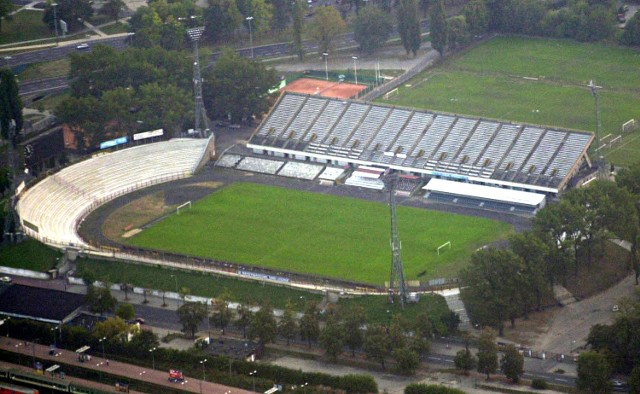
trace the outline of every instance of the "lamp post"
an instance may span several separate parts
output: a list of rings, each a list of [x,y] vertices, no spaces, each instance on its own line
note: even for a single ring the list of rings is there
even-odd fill
[[[257,370],[255,370],[251,372],[250,371],[249,375],[252,376],[253,389],[253,392],[257,391],[255,389],[255,375],[257,374]]]
[[[54,17],[54,26],[56,37],[56,47],[59,43],[58,25],[57,16],[57,11],[56,7],[59,5],[56,3],[52,3],[51,5],[53,9]]]
[[[54,348],[57,348],[56,330],[57,329],[58,329],[57,325],[56,327],[51,328],[50,331],[52,331],[53,335],[54,343]]]
[[[250,39],[251,57],[252,58],[254,58],[254,52],[252,38],[252,21],[254,18],[253,16],[249,16],[245,18],[248,22],[249,27]]]
[[[104,342],[106,339],[106,337],[102,337],[99,341],[101,343],[102,347],[102,354],[104,360],[105,358],[105,353]]]
[[[306,394],[306,387],[308,386],[308,382],[306,382],[302,385],[301,386],[303,389],[303,393]]]
[[[154,347],[148,351],[152,354],[152,370],[155,370],[155,358],[154,353],[156,349],[157,351],[157,347]]]
[[[203,359],[205,360],[201,360],[200,363],[202,366],[203,378],[201,382],[200,383],[200,393],[202,394],[202,382],[206,380],[205,369],[205,364],[207,361],[207,359]]]
[[[601,86],[598,86],[591,80],[588,85],[595,100],[596,120],[596,141],[597,145],[596,150],[598,171],[597,174],[598,179],[605,179],[606,175],[604,167],[605,163],[604,161],[604,157],[601,153],[600,132],[601,125],[600,114],[599,97],[598,90],[602,88]]]
[[[328,55],[329,55],[326,51],[323,55],[325,62],[325,71],[326,79],[328,82]]]
[[[175,281],[175,291],[178,296],[177,303],[178,307],[179,305],[179,301],[178,286],[177,277],[175,275],[171,275],[172,279],[173,277]]]
[[[359,59],[355,56],[352,56],[352,58],[354,61],[354,68],[355,82],[356,86],[358,84],[357,75],[357,59]]]

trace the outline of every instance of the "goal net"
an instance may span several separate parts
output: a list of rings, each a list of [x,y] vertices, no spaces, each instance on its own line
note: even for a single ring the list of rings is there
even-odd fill
[[[390,91],[384,94],[383,97],[385,100],[389,100],[391,98],[395,96],[398,96],[399,94],[398,88],[395,88]]]
[[[192,204],[191,201],[189,201],[180,205],[176,208],[176,211],[178,215],[180,214],[181,210],[184,210],[188,208],[191,208]]]

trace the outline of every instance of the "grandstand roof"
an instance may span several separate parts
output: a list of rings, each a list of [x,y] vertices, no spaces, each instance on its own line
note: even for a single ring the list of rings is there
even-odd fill
[[[545,195],[541,194],[509,189],[505,189],[488,186],[452,181],[442,179],[432,178],[423,189],[428,191],[456,195],[463,195],[469,197],[511,203],[528,206],[536,207],[543,203],[545,199]]]
[[[365,103],[289,93],[285,93],[251,138],[247,146],[256,149],[356,164],[395,168],[404,171],[490,184],[521,187],[525,185],[527,189],[554,193],[561,190],[583,160],[594,137],[592,133],[521,124]]]
[[[12,284],[0,293],[0,312],[4,315],[41,321],[57,324],[64,322],[71,318],[84,303],[84,295],[55,290],[16,284]]]

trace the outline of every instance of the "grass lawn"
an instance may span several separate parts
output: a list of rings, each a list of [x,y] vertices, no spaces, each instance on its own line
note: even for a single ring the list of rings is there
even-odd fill
[[[69,75],[70,65],[70,60],[67,58],[63,58],[58,60],[47,62],[32,64],[19,74],[18,77],[20,81],[26,81],[57,77]]]
[[[366,296],[350,298],[346,298],[339,300],[338,304],[343,307],[347,307],[353,305],[359,305],[363,307],[368,323],[375,323],[388,324],[392,317],[399,314],[406,318],[409,321],[413,322],[418,314],[425,312],[435,321],[439,321],[440,317],[450,312],[445,300],[442,296],[434,294],[425,294],[420,296],[420,301],[417,303],[405,304],[404,310],[399,304],[388,304],[388,296]]]
[[[59,104],[71,95],[68,93],[57,94],[48,96],[38,101],[35,107],[42,108],[43,110],[54,111]]]
[[[262,284],[252,281],[245,281],[195,272],[171,270],[166,268],[120,262],[83,259],[78,261],[78,272],[88,269],[94,272],[99,280],[106,279],[114,283],[128,283],[133,285],[151,289],[171,291],[175,291],[176,281],[171,275],[176,276],[179,289],[187,287],[191,294],[210,297],[217,297],[227,288],[233,300],[248,304],[258,304],[267,299],[276,308],[282,309],[290,299],[295,305],[297,310],[303,310],[306,300],[313,300],[320,301],[323,296],[288,288]]]
[[[13,245],[8,245],[0,247],[0,265],[15,268],[21,268],[35,271],[44,272],[54,268],[57,263],[57,259],[61,257],[61,253],[49,247],[34,240],[29,239],[19,244]]]
[[[173,215],[132,237],[120,241],[136,246],[273,268],[382,285],[389,275],[391,256],[389,245],[389,210],[386,204],[254,184],[232,184],[212,194],[178,215]],[[485,219],[399,206],[398,212],[400,237],[402,241],[405,275],[408,280],[457,276],[458,270],[466,264],[471,253],[477,248],[503,238],[512,231],[512,227],[503,223]],[[436,247],[450,240],[453,247],[441,256],[436,256]]]
[[[559,40],[518,37],[498,37],[482,45],[447,60],[440,66],[422,73],[399,88],[399,95],[383,102],[390,104],[483,117],[546,125],[580,130],[595,131],[595,102],[587,85],[592,78],[602,88],[600,92],[600,104],[602,135],[619,133],[622,124],[631,118],[640,118],[640,75],[637,71],[640,66],[640,53],[628,48]],[[618,155],[607,151],[604,155],[614,155],[616,164],[627,165],[636,160],[640,152],[635,144],[627,148],[634,154]]]
[[[101,27],[100,28],[101,31],[109,35],[128,32],[128,28],[125,24],[118,22],[116,22],[116,23]]]
[[[42,23],[43,12],[30,10],[23,10],[13,15],[13,20],[2,20],[2,29],[0,33],[0,44],[6,44],[23,41],[45,38],[55,38],[55,32],[51,31],[46,24]]]

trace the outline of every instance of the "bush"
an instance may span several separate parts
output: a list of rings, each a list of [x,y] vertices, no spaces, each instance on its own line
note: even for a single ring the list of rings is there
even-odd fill
[[[543,379],[533,379],[531,383],[531,387],[535,389],[539,389],[544,390],[548,389],[548,383]]]
[[[372,376],[366,375],[355,375],[347,375],[340,377],[338,384],[338,388],[345,390],[348,393],[377,393],[378,391],[377,383],[375,381]]]
[[[411,384],[405,387],[405,394],[464,394],[464,392],[460,390],[446,387],[441,385],[414,384],[413,384]]]

